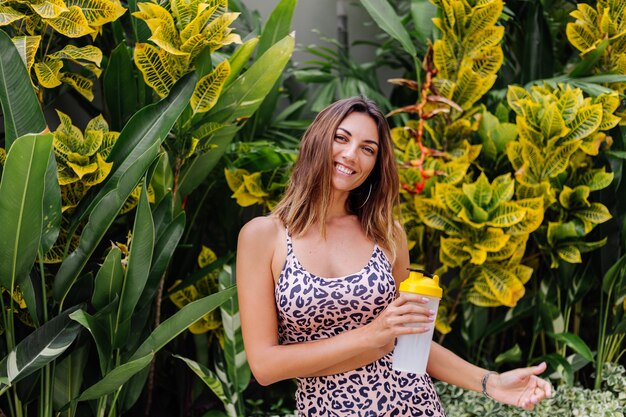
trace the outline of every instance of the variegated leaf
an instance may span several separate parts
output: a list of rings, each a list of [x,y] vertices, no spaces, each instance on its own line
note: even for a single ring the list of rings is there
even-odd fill
[[[484,282],[483,286],[484,285],[489,292],[489,296],[485,295],[484,293],[480,292],[475,287],[469,290],[466,298],[468,302],[477,306],[484,307],[497,307],[502,305],[493,295],[490,291],[488,286]]]
[[[566,170],[569,163],[570,158],[574,152],[578,149],[580,145],[577,141],[574,141],[559,147],[546,158],[541,175],[541,178],[545,179],[553,177]]]
[[[191,99],[191,106],[193,113],[204,113],[208,111],[214,106],[218,99],[225,81],[230,74],[230,65],[228,60],[224,60],[209,74],[200,79],[197,84]]]
[[[481,233],[480,240],[474,242],[474,245],[478,248],[490,252],[496,252],[502,249],[506,245],[509,240],[511,236],[505,233],[502,229],[498,228],[488,228]]]
[[[51,59],[67,59],[78,62],[83,61],[91,62],[99,66],[100,66],[102,58],[102,53],[100,49],[92,45],[88,45],[81,47],[77,47],[73,45],[66,45],[62,50],[46,55]]]
[[[591,191],[589,187],[584,185],[580,185],[573,189],[565,185],[559,196],[559,201],[562,206],[567,209],[573,209],[577,208],[590,206],[588,199]]]
[[[137,66],[142,73],[145,81],[160,97],[165,97],[176,80],[168,71],[159,50],[150,44],[138,43],[135,48],[134,61]]]
[[[34,63],[35,59],[35,55],[38,49],[41,40],[41,36],[20,36],[12,38],[12,41],[19,53],[29,73]]]
[[[561,114],[557,107],[557,103],[553,103],[546,108],[544,112],[540,127],[542,132],[546,138],[560,137],[564,135],[569,129],[565,127],[565,123]]]
[[[576,116],[577,109],[582,103],[583,98],[581,89],[572,89],[571,87],[567,86],[561,93],[559,98],[557,102],[557,108],[561,114],[561,116],[566,124],[569,125],[573,121]]]
[[[447,232],[449,234],[453,235],[460,232],[459,228],[450,217],[448,212],[441,206],[432,200],[419,197],[415,197],[415,204],[416,210],[422,221],[423,222],[430,227]]]
[[[187,19],[179,20],[183,24],[183,28],[180,32],[180,38],[181,42],[185,43],[192,37],[196,35],[201,34],[204,27],[210,19],[215,18],[214,14],[218,7],[218,5],[216,4],[206,8],[194,18],[190,21],[183,23]]]
[[[501,228],[506,227],[510,227],[522,221],[525,216],[526,211],[516,204],[512,202],[507,202],[499,205],[490,215],[489,221],[485,222],[486,225]]]
[[[485,174],[482,172],[478,179],[473,183],[467,183],[462,185],[463,193],[477,206],[483,208],[489,207],[489,203],[490,203],[493,195],[493,191]]]
[[[0,4],[0,26],[5,26],[25,17],[26,15],[14,9],[8,5],[4,5]]]
[[[52,61],[47,61],[35,63],[34,66],[35,73],[39,84],[45,88],[54,88],[62,84],[60,77],[60,71],[63,66],[63,62],[56,60]]]
[[[572,212],[572,216],[573,215],[579,218],[584,221],[594,224],[598,224],[603,223],[611,219],[612,217],[606,206],[602,204],[597,202],[593,202],[590,207],[583,208]]]
[[[64,1],[62,0],[37,0],[30,2],[30,6],[41,18],[48,19],[54,18],[58,17],[61,13],[66,12],[68,9]]]
[[[523,101],[530,99],[530,96],[527,91],[523,88],[515,85],[508,86],[507,95],[507,101],[509,105],[518,116],[524,116],[522,108],[520,104]]]
[[[101,26],[105,24],[116,20],[125,13],[126,9],[124,8],[118,3],[108,0],[64,0],[68,7],[77,6],[81,9],[87,21],[90,26]]]
[[[186,56],[189,54],[181,50],[181,41],[177,30],[173,23],[171,25],[163,20],[159,20],[158,26],[152,31],[152,36],[148,39],[159,47],[171,54],[181,56]]]
[[[447,266],[453,267],[462,266],[470,257],[468,253],[462,249],[464,243],[463,239],[455,238],[447,238],[441,237],[441,252],[443,252],[444,257],[440,253],[440,258]]]
[[[556,251],[559,257],[560,258],[569,263],[582,263],[582,259],[581,254],[577,247],[570,245],[567,246],[559,247]]]
[[[63,12],[54,18],[47,19],[46,22],[55,30],[63,35],[71,38],[75,38],[87,35],[92,33],[95,31],[89,25],[79,6],[71,6],[68,10]]]
[[[498,300],[503,305],[510,307],[514,307],[519,299],[524,295],[525,289],[520,280],[516,277],[514,273],[507,268],[502,267],[496,264],[484,264],[481,271],[489,287]]]
[[[224,36],[224,32],[228,27],[239,15],[239,13],[225,13],[212,21],[204,28],[202,32],[206,37],[212,47],[212,51],[219,49],[223,45],[222,41]]]
[[[455,214],[460,213],[463,209],[470,210],[471,208],[471,203],[467,196],[458,188],[452,185],[444,183],[438,183],[436,186],[436,195],[439,200],[444,203],[448,210]]]
[[[105,133],[109,132],[109,125],[101,114],[97,116],[90,120],[85,128],[85,132],[92,130],[97,131],[101,131]]]
[[[112,168],[113,164],[112,162],[107,162],[102,158],[100,154],[96,154],[96,159],[97,169],[92,173],[86,175],[81,179],[85,185],[91,186],[99,183],[103,181],[107,177],[110,172]]]
[[[79,93],[89,101],[93,101],[94,96],[92,91],[93,87],[93,81],[81,75],[73,73],[63,73],[61,79],[61,81],[71,86]]]
[[[593,104],[595,105],[586,106],[579,108],[575,118],[572,123],[568,126],[571,130],[564,139],[564,141],[576,140],[587,136],[593,133],[600,125],[602,121],[603,111],[601,104]]]
[[[186,363],[189,367],[211,390],[223,403],[226,407],[229,405],[231,400],[225,394],[223,385],[217,375],[203,365],[190,359],[188,359],[178,355],[172,355],[176,358],[180,359]]]
[[[0,374],[6,375],[10,383],[14,383],[31,374],[46,365],[64,352],[72,343],[80,331],[79,325],[70,320],[68,316],[78,308],[72,308],[65,311],[44,324],[31,333],[16,346],[2,363],[6,368],[0,370]]]
[[[238,297],[234,296],[220,306],[225,337],[224,344],[224,356],[226,360],[227,367],[228,379],[234,388],[234,393],[241,393],[247,386],[250,380],[251,374],[245,353],[241,331],[241,323],[237,298]],[[227,264],[219,274],[219,289],[222,290],[230,287],[235,284],[232,267]]]

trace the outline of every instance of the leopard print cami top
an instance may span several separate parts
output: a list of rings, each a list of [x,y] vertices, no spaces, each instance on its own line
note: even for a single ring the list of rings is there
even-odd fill
[[[278,311],[280,344],[298,343],[331,337],[367,324],[380,314],[396,297],[396,287],[391,271],[391,266],[384,252],[376,245],[367,264],[359,272],[338,278],[322,278],[309,273],[300,263],[294,254],[291,238],[287,232],[287,258],[275,288],[275,297]],[[396,371],[392,369],[392,352],[376,361],[351,371],[322,377],[305,377],[297,379],[296,403],[298,416],[317,417],[343,417],[352,416],[367,417],[418,416],[441,417],[446,416],[429,376]]]

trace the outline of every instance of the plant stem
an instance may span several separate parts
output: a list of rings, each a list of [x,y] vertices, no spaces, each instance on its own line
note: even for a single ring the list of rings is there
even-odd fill
[[[43,254],[38,250],[39,266],[41,279],[42,297],[43,303],[42,307],[43,311],[43,320],[45,324],[48,320],[47,299],[47,295],[45,283],[45,272],[43,260]]]
[[[123,385],[119,387],[115,393],[111,403],[111,406],[109,412],[108,417],[114,417],[117,415],[116,410],[116,402],[123,387]]]

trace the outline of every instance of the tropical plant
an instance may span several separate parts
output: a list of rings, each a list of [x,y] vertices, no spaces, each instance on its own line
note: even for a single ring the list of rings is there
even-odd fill
[[[27,71],[10,39],[0,32],[3,85],[0,94],[5,123],[4,143],[8,153],[2,177],[2,201],[10,204],[2,208],[3,221],[23,231],[26,209],[30,208],[28,234],[2,246],[5,258],[16,260],[22,269],[2,272],[3,302],[7,303],[2,322],[5,332],[4,360],[0,369],[5,394],[0,400],[16,416],[24,415],[26,407],[38,406],[40,415],[51,415],[54,409],[70,416],[88,409],[84,404],[91,402],[91,408],[97,415],[121,415],[136,403],[148,377],[149,365],[155,353],[175,337],[233,294],[232,286],[186,305],[152,331],[152,319],[154,300],[160,297],[159,286],[185,228],[185,215],[168,178],[172,179],[169,157],[159,149],[181,114],[186,115],[174,130],[180,134],[183,123],[190,126],[194,115],[189,104],[198,83],[195,74],[181,75],[164,99],[137,112],[118,134],[109,131],[107,122],[100,116],[90,122],[83,133],[74,126],[69,116],[60,113],[61,123],[54,135],[16,139],[26,133],[44,131],[46,125],[32,88]],[[240,125],[238,118],[251,115],[281,72],[293,48],[293,38],[287,36],[277,48],[268,47],[268,53],[246,72],[246,77],[238,77],[258,40],[249,41],[229,60],[223,59],[222,68],[234,62],[227,84],[230,88],[216,105],[220,126],[200,124],[206,134],[203,139],[211,138],[211,133],[230,124],[231,139]],[[68,240],[59,244],[61,261],[57,266],[34,262],[33,254],[41,260],[55,242],[61,229]],[[135,198],[139,203],[135,215],[119,218],[138,186],[140,191]],[[86,366],[89,349],[96,348],[99,365],[96,369]],[[21,385],[39,383],[41,395],[25,395]],[[37,143],[38,158],[26,157],[24,148]],[[113,86],[124,78],[107,69]],[[92,334],[93,342],[79,335],[83,326]],[[15,316],[35,326],[34,330],[16,323]],[[101,243],[106,237],[115,243],[107,250]],[[155,204],[150,207],[149,188],[154,188]],[[129,117],[123,112],[118,112],[117,124]],[[124,47],[118,47],[117,54],[123,62]],[[133,218],[132,232],[123,225]],[[28,248],[22,247],[26,241],[36,242]],[[20,162],[28,160],[34,161],[31,167]],[[22,207],[12,207],[26,201],[30,204]],[[39,185],[29,192],[33,180]],[[113,110],[134,108],[122,105]],[[2,264],[10,269],[11,261]]]
[[[5,28],[11,36],[29,73],[34,69],[33,83],[41,89],[51,89],[66,83],[88,100],[93,100],[93,80],[81,73],[85,70],[92,76],[99,77],[101,73],[102,52],[97,46],[67,43],[66,38],[75,39],[90,36],[94,39],[101,33],[104,25],[116,20],[126,11],[117,0],[74,0],[34,1],[28,2],[12,0],[2,2],[0,9],[0,26]],[[39,99],[43,102],[43,90],[39,90]]]
[[[623,281],[621,277],[621,244],[609,249],[611,255],[586,254],[610,241],[624,240],[615,234],[623,223],[623,200],[607,198],[606,189],[622,190],[623,132],[616,126],[622,121],[621,84],[626,78],[616,64],[623,37],[617,29],[623,21],[622,2],[599,2],[595,14],[582,5],[572,14],[578,20],[566,31],[585,36],[586,48],[580,60],[572,56],[556,65],[546,62],[549,73],[540,73],[531,68],[501,68],[504,53],[515,62],[520,57],[509,42],[502,49],[503,25],[514,28],[514,36],[545,36],[529,23],[552,21],[536,3],[514,4],[502,14],[502,3],[497,1],[432,1],[440,11],[434,21],[440,36],[424,55],[423,72],[416,80],[394,80],[418,93],[417,103],[394,110],[418,116],[392,131],[400,172],[403,220],[415,262],[442,274],[448,287],[436,323],[440,333],[450,332],[459,313],[464,318],[456,324],[471,358],[489,362],[483,355],[496,345],[495,335],[506,333],[514,336],[495,364],[528,360],[547,360],[555,377],[573,384],[574,373],[592,361],[596,369],[596,384],[600,383],[603,363],[617,360],[623,351]],[[400,43],[408,54],[416,50],[405,45],[410,36],[390,7],[363,0],[364,5],[381,28]],[[506,95],[494,90],[496,74],[534,82],[526,87],[510,86]],[[492,219],[499,201],[509,207],[512,223],[497,230]],[[528,67],[537,66],[540,52],[554,44],[528,49]],[[599,289],[601,304],[585,309],[582,303]],[[600,334],[587,335],[581,329],[599,319]],[[528,22],[514,21],[517,12],[530,13]],[[509,305],[510,309],[486,310],[475,306]],[[507,258],[498,260],[499,268],[492,268],[490,259],[507,253]],[[598,356],[588,347],[602,334],[603,340],[597,339]],[[522,319],[532,317],[532,329],[524,329]],[[556,68],[570,70],[570,74],[553,76]],[[498,186],[507,191],[505,201],[499,198]],[[605,276],[603,290],[593,285]],[[525,234],[507,232],[519,226]],[[549,30],[565,29],[565,22]],[[534,270],[536,277],[523,286]],[[500,17],[510,17],[506,23],[498,23]],[[512,279],[517,270],[523,279]],[[548,32],[553,41],[560,35]],[[518,342],[527,344],[523,353]],[[607,70],[608,75],[592,75]],[[512,110],[516,120],[508,120]]]

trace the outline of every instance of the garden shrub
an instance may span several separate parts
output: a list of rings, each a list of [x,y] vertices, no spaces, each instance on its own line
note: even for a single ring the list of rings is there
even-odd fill
[[[580,385],[574,386],[563,385],[556,387],[551,398],[544,400],[531,413],[520,408],[506,405],[488,399],[480,393],[469,391],[441,382],[435,384],[448,417],[494,416],[503,417],[530,417],[567,416],[620,417],[626,415],[626,369],[621,365],[607,363],[604,368],[602,389],[585,389]]]

